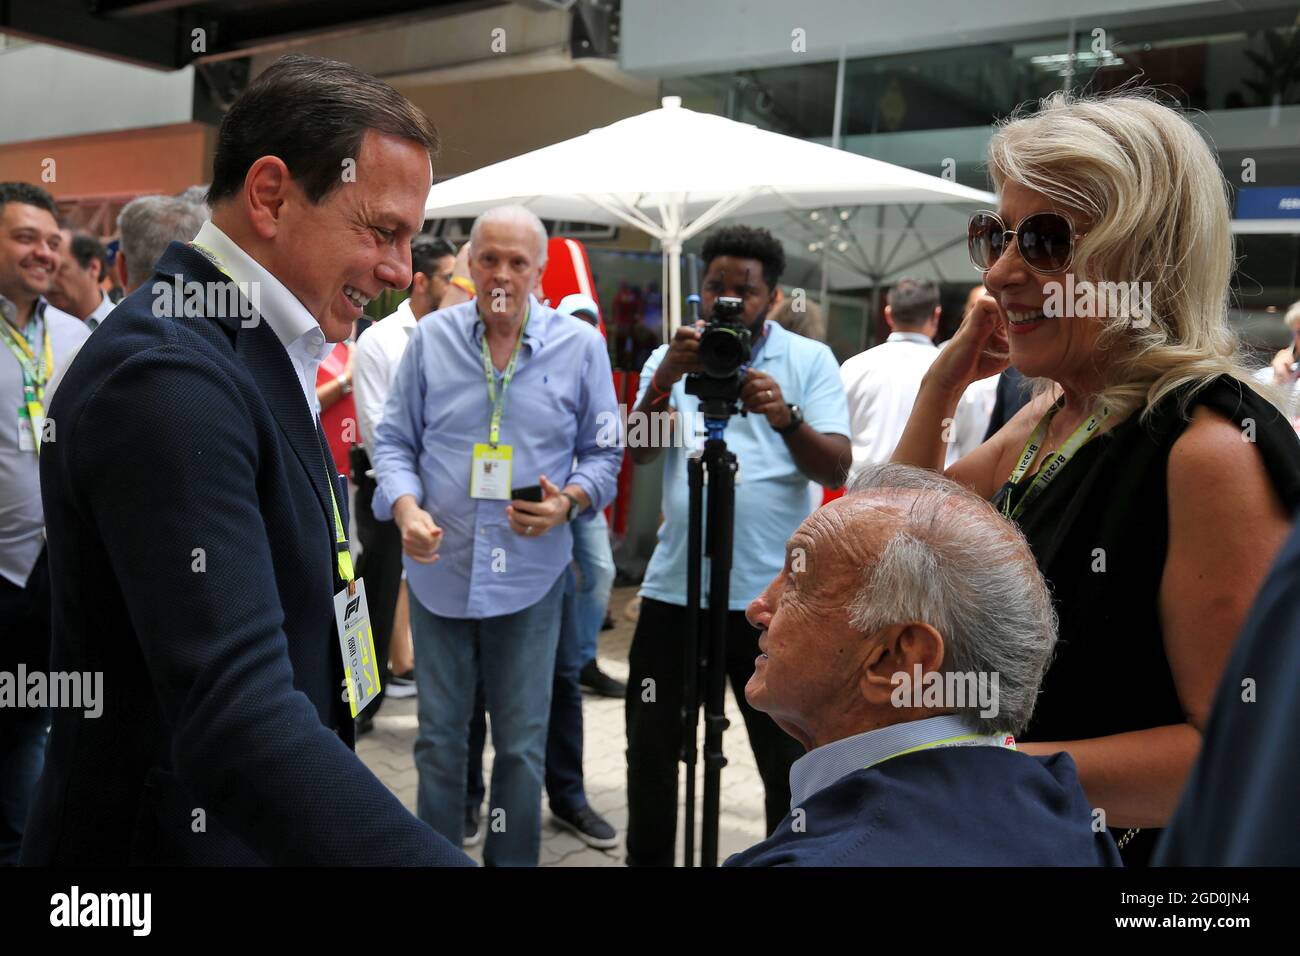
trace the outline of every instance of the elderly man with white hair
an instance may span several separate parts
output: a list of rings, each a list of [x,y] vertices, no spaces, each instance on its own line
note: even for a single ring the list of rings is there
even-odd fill
[[[748,610],[749,620],[763,632],[755,671],[745,697],[808,750],[791,768],[791,812],[770,838],[726,861],[741,866],[976,865],[1120,865],[1114,842],[1084,796],[1069,754],[1034,757],[1015,750],[1015,735],[1026,727],[1056,642],[1056,620],[1051,598],[1024,537],[984,500],[948,479],[905,465],[871,465],[855,478],[848,495],[813,513],[788,541],[785,568]]]
[[[468,755],[467,738],[477,676],[481,674],[495,751],[483,861],[490,865],[536,865],[539,852],[544,758],[564,585],[573,547],[570,524],[604,508],[614,498],[622,451],[619,443],[599,440],[606,423],[619,418],[607,350],[597,330],[541,304],[533,293],[545,263],[547,235],[537,216],[520,206],[502,206],[484,213],[473,225],[468,269],[477,296],[419,324],[404,352],[376,434],[372,458],[379,486],[372,505],[376,519],[395,519],[403,541],[419,702],[416,750],[419,817],[455,843],[462,839]]]

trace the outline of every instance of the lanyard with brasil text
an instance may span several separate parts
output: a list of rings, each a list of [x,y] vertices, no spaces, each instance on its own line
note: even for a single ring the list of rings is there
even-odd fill
[[[350,553],[350,548],[334,489],[334,480],[327,463],[326,471],[327,483],[329,488],[333,512],[337,557],[337,565],[340,579],[348,585],[349,594],[355,594],[355,574]]]
[[[33,436],[34,446],[39,454],[40,432],[43,426],[44,414],[44,388],[53,371],[53,359],[48,323],[44,323],[42,355],[38,363],[36,356],[23,333],[16,329],[6,320],[0,320],[4,341],[19,363],[23,373],[23,404]],[[37,321],[34,315],[30,321]]]
[[[1058,473],[1083,445],[1097,435],[1099,426],[1109,416],[1109,409],[1104,408],[1094,413],[1075,430],[1051,460],[1042,466],[1015,506],[1011,508],[1011,499],[1015,487],[1023,478],[1039,451],[1050,423],[1060,406],[1055,404],[1042,418],[1031,434],[1013,471],[1008,480],[1011,486],[1002,504],[1003,515],[1014,520],[1021,514],[1029,502],[1042,493]]]
[[[525,329],[530,318],[530,304],[526,309],[516,342],[507,365],[503,373],[500,392],[497,391],[495,376],[489,349],[486,324],[480,342],[482,358],[487,385],[489,400],[492,404],[489,434],[489,444],[494,448],[499,444],[500,426],[503,414],[506,391],[514,375],[518,356],[520,352]]]
[[[931,749],[951,747],[982,746],[995,746],[1015,750],[1015,738],[1009,734],[994,734],[988,735],[971,733],[943,739],[915,746],[868,764],[862,770],[900,756]]]

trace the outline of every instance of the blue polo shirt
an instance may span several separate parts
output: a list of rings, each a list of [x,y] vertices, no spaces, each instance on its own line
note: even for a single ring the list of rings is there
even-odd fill
[[[786,541],[810,513],[808,477],[799,471],[782,437],[773,430],[763,415],[732,416],[723,437],[740,464],[735,491],[735,520],[729,610],[744,610],[783,568]],[[765,341],[754,368],[776,379],[787,402],[799,405],[806,422],[816,431],[851,436],[847,404],[835,356],[825,344],[793,334],[769,319],[765,324]],[[639,593],[654,600],[685,607],[689,508],[686,462],[692,448],[702,448],[702,438],[688,436],[664,451],[664,479],[661,509],[664,520]],[[704,430],[697,397],[685,394],[686,377],[674,384],[669,402],[679,413],[680,420],[698,431]],[[669,346],[661,345],[647,360],[640,376],[637,407]],[[702,606],[707,606],[709,561],[703,560]],[[635,436],[630,421],[628,441]]]

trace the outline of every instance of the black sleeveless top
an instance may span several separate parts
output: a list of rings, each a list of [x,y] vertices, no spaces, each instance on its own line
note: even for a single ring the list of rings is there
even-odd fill
[[[1057,647],[1024,741],[1063,741],[1090,738],[1186,722],[1165,652],[1157,604],[1168,545],[1167,463],[1170,449],[1188,425],[1194,408],[1202,404],[1245,429],[1252,418],[1255,440],[1274,488],[1288,514],[1300,507],[1300,442],[1290,424],[1274,406],[1234,378],[1222,376],[1192,396],[1184,411],[1180,406],[1185,390],[1162,399],[1147,423],[1139,423],[1140,411],[1083,446],[1042,492],[1016,518],[1053,593],[1060,624]],[[1144,865],[1161,831],[1144,830],[1131,839],[1122,854],[1126,865]],[[1028,474],[1016,485],[1006,482],[991,502],[1000,510],[1007,495],[1015,506],[1034,477]],[[1118,841],[1124,831],[1111,831]]]

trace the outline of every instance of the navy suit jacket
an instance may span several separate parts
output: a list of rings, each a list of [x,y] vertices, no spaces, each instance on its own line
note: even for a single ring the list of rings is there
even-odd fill
[[[81,710],[57,709],[23,845],[24,864],[468,864],[468,858],[408,812],[356,757],[332,605],[338,579],[328,480],[334,480],[341,509],[347,501],[287,353],[267,322],[231,316],[154,315],[154,282],[222,283],[226,278],[201,253],[173,242],[158,263],[156,276],[120,304],[70,365],[49,409],[57,439],[43,447],[40,461],[53,601],[53,671],[103,671],[102,716],[88,719]]]
[[[1154,866],[1300,866],[1300,812],[1295,805],[1300,786],[1297,739],[1300,734],[1300,578],[1300,526],[1296,525],[1263,583],[1223,673],[1198,757],[1175,813],[1155,853]]]
[[[981,746],[922,750],[851,773],[816,793],[784,819],[770,838],[725,861],[735,866],[1122,866],[1116,846],[1106,829],[1094,833],[1091,809],[1078,781],[1074,762],[1066,752],[1039,758],[1004,748]]]

